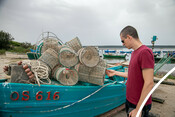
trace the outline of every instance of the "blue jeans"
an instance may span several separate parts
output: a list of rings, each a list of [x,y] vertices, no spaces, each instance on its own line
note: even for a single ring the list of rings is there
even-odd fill
[[[125,107],[126,109],[127,117],[129,117],[129,113],[134,109],[136,108],[136,105],[135,105],[131,103],[126,99]],[[151,109],[151,104],[144,106],[142,110],[142,117],[149,117],[149,112]]]

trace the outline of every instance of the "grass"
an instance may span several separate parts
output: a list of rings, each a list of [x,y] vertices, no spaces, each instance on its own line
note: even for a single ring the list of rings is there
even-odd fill
[[[6,50],[4,49],[0,49],[0,55],[5,54]]]
[[[170,75],[166,78],[175,80],[175,76]]]
[[[10,52],[23,53],[29,52],[31,50],[29,48],[25,48],[18,46],[20,47],[15,47],[11,50],[7,50]]]
[[[30,52],[30,48],[24,48],[19,46],[18,48],[17,46],[12,49],[7,50],[3,49],[0,49],[0,55],[5,54],[6,51],[11,52],[19,53],[23,53]]]
[[[170,79],[175,80],[175,76],[171,75],[170,75],[164,80]],[[165,74],[163,75],[155,75],[155,77],[159,78],[163,78]]]

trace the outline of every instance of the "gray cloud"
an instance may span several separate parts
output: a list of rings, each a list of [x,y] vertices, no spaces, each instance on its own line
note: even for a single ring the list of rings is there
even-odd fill
[[[157,35],[159,39],[155,44],[166,45],[175,45],[174,37],[173,35],[175,32],[175,14],[174,16],[175,8],[175,0],[152,0],[148,1],[132,0],[124,0],[120,1],[112,0],[51,0],[12,0],[4,0],[6,1],[1,0],[0,3],[0,29],[9,32],[14,37],[16,41],[25,42],[25,41],[30,42],[34,44],[37,40],[39,35],[44,31],[50,31],[54,33],[64,42],[68,41],[77,36],[79,37],[83,45],[121,45],[119,34],[121,29],[127,25],[131,25],[135,27],[138,31],[140,38],[144,44],[150,44],[152,35]]]

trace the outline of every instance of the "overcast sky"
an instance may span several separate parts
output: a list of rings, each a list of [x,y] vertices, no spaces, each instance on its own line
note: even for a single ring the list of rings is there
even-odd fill
[[[143,43],[147,45],[151,45],[151,39],[153,35],[157,35],[158,39],[154,45],[175,45],[175,0],[0,0],[0,29],[11,34],[15,39],[15,41],[24,42],[29,42],[35,44],[41,33],[48,31],[55,33],[64,43],[78,36],[83,46],[84,45],[122,45],[120,39],[119,33],[125,26],[129,25],[133,26],[137,29],[140,39]]]

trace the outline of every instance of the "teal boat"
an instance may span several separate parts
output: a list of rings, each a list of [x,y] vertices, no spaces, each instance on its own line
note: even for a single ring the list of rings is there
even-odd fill
[[[167,53],[162,57],[160,57],[154,56],[155,63],[159,63],[157,62],[162,61],[160,62],[165,61],[167,63],[175,63],[175,53]]]
[[[27,52],[28,59],[31,60],[37,60],[38,58],[38,56],[36,52]]]
[[[0,116],[3,117],[81,117],[92,117],[104,113],[125,103],[126,97],[126,87],[125,82],[126,84],[125,78],[117,76],[110,78],[106,76],[105,81],[103,86],[95,85],[88,83],[80,82],[74,86],[52,85],[43,85],[39,86],[36,84],[9,83],[8,83],[1,79],[0,88]],[[120,71],[124,71],[124,67],[120,66],[115,67],[109,69]]]
[[[121,55],[109,54],[103,54],[103,58],[114,58],[125,59],[125,58],[127,54]]]
[[[154,57],[155,63],[158,63],[161,59],[166,60],[166,58],[156,57]],[[175,58],[171,58],[168,62],[167,60],[167,63],[175,63]]]
[[[120,51],[121,54],[127,54],[125,53],[130,54],[133,52],[131,51]]]

